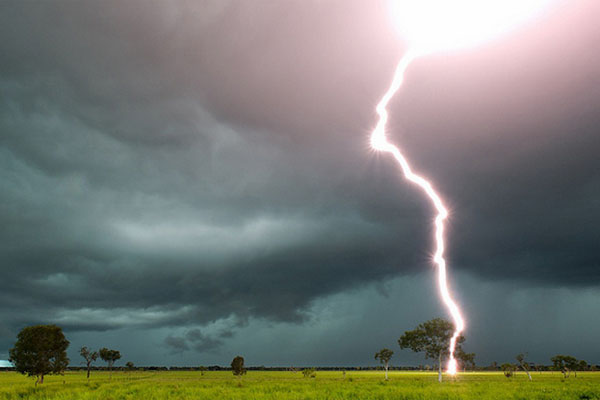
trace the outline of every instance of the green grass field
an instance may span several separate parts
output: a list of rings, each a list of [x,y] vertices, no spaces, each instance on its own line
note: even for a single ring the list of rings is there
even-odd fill
[[[345,379],[341,372],[318,371],[316,378],[304,378],[300,372],[267,372],[251,371],[241,379],[234,377],[231,372],[209,372],[203,376],[198,372],[115,372],[110,380],[107,372],[94,372],[88,384],[84,372],[70,372],[63,376],[47,376],[43,385],[34,386],[34,379],[11,372],[0,372],[0,399],[144,399],[283,399],[307,400],[313,399],[521,399],[600,399],[600,372],[579,373],[563,381],[561,373],[534,373],[532,383],[522,373],[508,380],[500,373],[465,373],[438,385],[436,373],[416,372],[390,372],[390,380],[385,383],[382,372],[347,372]]]

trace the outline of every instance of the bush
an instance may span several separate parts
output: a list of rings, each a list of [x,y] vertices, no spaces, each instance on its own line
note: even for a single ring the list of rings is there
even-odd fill
[[[242,376],[240,375],[246,374],[246,370],[244,367],[244,358],[241,356],[236,356],[233,360],[231,364],[233,374],[237,376]]]
[[[506,363],[504,364],[502,364],[501,369],[503,370],[504,374],[507,378],[509,378],[513,377],[514,373],[516,370],[516,366],[512,364]]]
[[[316,372],[315,368],[306,368],[308,369],[304,369],[302,372],[305,378],[311,377],[309,378],[315,378],[316,376]]]

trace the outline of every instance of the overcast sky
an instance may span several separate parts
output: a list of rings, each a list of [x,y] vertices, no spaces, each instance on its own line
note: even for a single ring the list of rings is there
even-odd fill
[[[21,327],[51,322],[62,326],[71,344],[71,363],[80,364],[79,346],[121,349],[123,360],[142,365],[228,365],[236,354],[244,355],[249,365],[374,365],[373,354],[383,346],[396,350],[392,365],[423,364],[423,357],[398,349],[397,338],[424,320],[448,315],[438,299],[432,262],[432,209],[420,192],[402,180],[394,160],[369,149],[368,136],[376,121],[374,109],[406,47],[391,24],[385,1],[143,1],[0,2],[0,359],[5,359]],[[449,205],[448,254],[450,283],[467,319],[465,350],[477,353],[477,364],[510,361],[518,352],[529,352],[531,361],[546,363],[559,352],[600,364],[600,305],[600,169],[598,159],[600,145],[600,1],[564,1],[540,17],[497,39],[469,49],[421,57],[409,68],[405,87],[390,104],[389,137],[400,145],[417,170],[430,177]]]

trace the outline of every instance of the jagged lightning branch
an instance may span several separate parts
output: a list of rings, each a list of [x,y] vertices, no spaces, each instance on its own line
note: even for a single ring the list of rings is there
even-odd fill
[[[464,321],[458,306],[449,293],[446,272],[446,262],[444,258],[444,222],[449,214],[441,199],[428,180],[412,172],[410,165],[398,148],[387,140],[385,130],[388,118],[387,106],[390,100],[403,84],[405,73],[410,63],[420,54],[410,49],[402,58],[396,68],[392,83],[376,107],[376,111],[379,116],[379,120],[371,135],[371,145],[374,149],[391,153],[399,164],[406,179],[418,185],[426,194],[434,206],[437,212],[435,219],[435,234],[436,248],[434,256],[434,261],[437,266],[439,288],[442,299],[449,311],[454,322],[455,330],[451,339],[449,351],[449,360],[447,368],[448,373],[455,374],[457,370],[457,364],[454,355],[457,340],[464,328]]]

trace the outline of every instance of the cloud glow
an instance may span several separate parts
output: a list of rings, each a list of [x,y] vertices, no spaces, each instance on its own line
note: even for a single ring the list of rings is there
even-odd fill
[[[557,0],[455,0],[451,1],[439,0],[391,0],[391,7],[393,21],[402,37],[409,42],[410,47],[422,53],[430,53],[436,51],[451,50],[475,45],[494,38],[501,34],[530,19]]]

